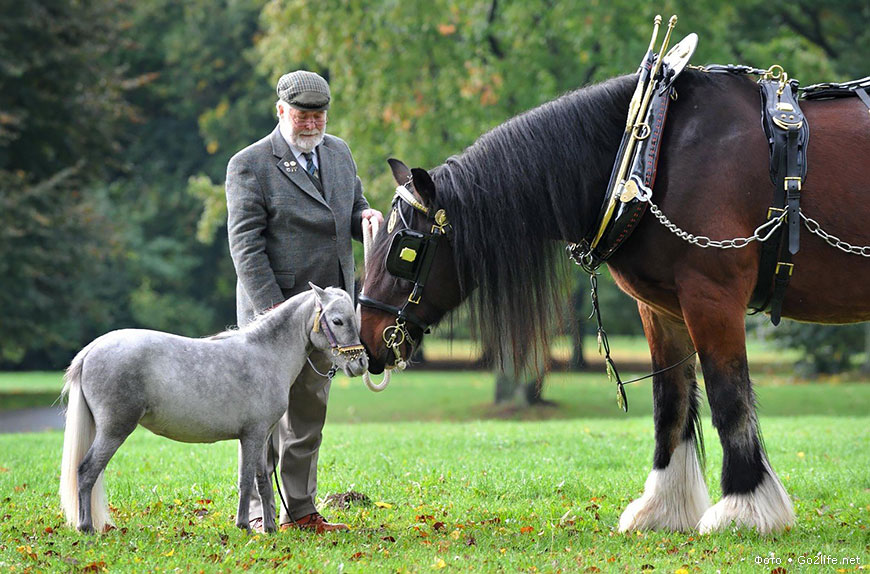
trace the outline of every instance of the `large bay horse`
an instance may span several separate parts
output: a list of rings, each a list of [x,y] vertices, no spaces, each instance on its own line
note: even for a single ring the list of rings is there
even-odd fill
[[[312,289],[296,295],[243,328],[198,340],[150,330],[126,329],[106,333],[79,352],[66,372],[64,393],[69,396],[61,470],[60,494],[67,521],[83,532],[101,531],[111,522],[102,478],[106,465],[127,437],[140,424],[155,433],[179,441],[197,443],[234,439],[240,440],[239,499],[236,525],[249,531],[248,504],[255,484],[265,507],[273,510],[264,514],[265,531],[275,531],[273,494],[263,454],[268,435],[288,407],[290,387],[314,349],[332,354],[333,365],[353,377],[366,371],[367,358],[359,342],[356,312],[349,294],[337,288],[321,289],[312,285]]]
[[[500,333],[509,333],[520,352],[538,340],[560,291],[558,277],[564,242],[579,242],[597,221],[637,76],[624,76],[581,89],[511,119],[480,137],[472,146],[429,172],[390,160],[399,188],[392,207],[399,215],[376,238],[366,269],[361,338],[370,356],[370,371],[376,373],[411,355],[424,330],[469,297],[477,330],[486,342],[497,342]],[[676,364],[697,349],[713,420],[723,446],[722,499],[711,507],[699,459],[699,391],[693,362],[653,378],[655,442],[652,466],[643,495],[628,506],[620,518],[620,529],[722,530],[733,523],[766,533],[788,527],[795,521],[791,502],[767,458],[760,437],[745,347],[745,312],[758,275],[759,242],[742,249],[702,248],[681,239],[647,212],[632,235],[607,263],[619,287],[636,299],[651,352],[653,370]],[[772,199],[768,145],[761,123],[759,87],[746,75],[708,73],[691,68],[676,80],[677,99],[671,105],[652,199],[671,221],[687,232],[720,240],[750,236],[763,221]],[[805,102],[801,105],[811,127],[808,154],[809,172],[802,192],[801,210],[830,234],[858,246],[870,245],[870,115],[857,97]],[[783,316],[808,322],[845,323],[870,320],[870,264],[865,257],[836,248],[805,228],[783,307]],[[393,241],[407,226],[437,240],[423,288],[408,300],[414,282],[391,273],[384,261]]]

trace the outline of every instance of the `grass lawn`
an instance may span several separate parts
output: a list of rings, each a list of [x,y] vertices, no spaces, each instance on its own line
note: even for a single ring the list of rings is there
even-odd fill
[[[771,417],[763,423],[771,459],[794,499],[798,522],[793,531],[767,539],[750,532],[730,532],[708,536],[666,533],[620,534],[613,531],[622,508],[641,492],[651,456],[652,426],[648,419],[582,419],[533,422],[395,423],[333,424],[327,428],[320,461],[320,495],[351,491],[366,494],[372,503],[344,510],[325,508],[328,517],[350,523],[352,532],[315,537],[293,532],[248,537],[234,528],[236,445],[189,445],[174,443],[139,429],[118,452],[107,473],[110,500],[119,529],[97,538],[79,535],[63,526],[55,493],[61,438],[60,432],[0,436],[2,453],[0,523],[0,566],[47,571],[227,571],[285,569],[319,572],[428,572],[434,570],[484,572],[639,572],[648,564],[658,572],[772,572],[755,564],[756,557],[779,557],[788,571],[802,571],[786,563],[816,556],[857,557],[864,566],[870,558],[870,485],[867,474],[868,417]],[[715,496],[721,452],[715,439],[708,444],[708,481]]]
[[[784,572],[819,571],[819,567],[799,562],[826,560],[824,571],[852,571],[870,564],[870,413],[870,385],[858,383],[790,384],[786,378],[759,387],[761,422],[772,463],[793,498],[798,522],[792,531],[765,539],[751,532],[728,532],[699,538],[696,533],[616,534],[619,514],[641,491],[652,460],[653,434],[649,382],[629,387],[630,416],[617,411],[613,388],[602,374],[551,374],[546,395],[560,404],[521,412],[490,407],[494,381],[489,373],[411,372],[401,373],[383,394],[367,392],[359,379],[334,381],[320,464],[319,496],[352,491],[367,495],[371,503],[343,509],[323,507],[328,518],[349,522],[352,532],[315,537],[289,531],[270,536],[247,536],[234,528],[236,444],[193,445],[171,442],[139,428],[121,448],[106,470],[109,496],[118,528],[101,537],[84,537],[63,526],[56,492],[62,439],[61,432],[0,435],[0,567],[5,571],[75,571],[98,572],[287,570],[309,572],[640,572],[652,566],[658,572]],[[717,500],[721,450],[706,412],[707,478],[713,500]],[[30,384],[58,394],[59,373],[33,374]],[[832,565],[830,559],[859,558],[860,564]],[[0,389],[13,387],[8,378],[0,377]],[[766,556],[774,563],[755,564]]]

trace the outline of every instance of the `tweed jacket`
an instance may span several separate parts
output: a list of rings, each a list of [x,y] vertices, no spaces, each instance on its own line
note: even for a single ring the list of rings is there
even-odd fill
[[[353,296],[354,266],[351,237],[361,241],[361,212],[368,207],[348,144],[339,138],[327,134],[317,149],[323,194],[319,193],[277,128],[271,134],[234,155],[228,163],[226,182],[229,246],[237,277],[237,318],[239,325],[245,325],[257,314],[308,288],[309,280],[320,287],[342,286]]]

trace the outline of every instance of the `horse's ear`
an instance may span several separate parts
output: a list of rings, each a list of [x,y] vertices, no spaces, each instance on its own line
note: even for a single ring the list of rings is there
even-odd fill
[[[391,168],[394,178],[399,185],[406,185],[411,178],[411,170],[400,160],[393,158],[388,158],[388,162]]]
[[[322,305],[323,305],[326,294],[324,290],[311,282],[308,282],[309,286],[314,292],[316,300]]]
[[[436,196],[436,192],[435,185],[428,172],[421,168],[413,168],[411,172],[415,189],[424,201],[425,204],[434,205]]]

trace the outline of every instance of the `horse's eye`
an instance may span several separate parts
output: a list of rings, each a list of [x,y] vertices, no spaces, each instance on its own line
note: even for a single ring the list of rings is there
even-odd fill
[[[339,326],[343,325],[343,321],[339,318],[334,318],[332,321],[334,325]]]

